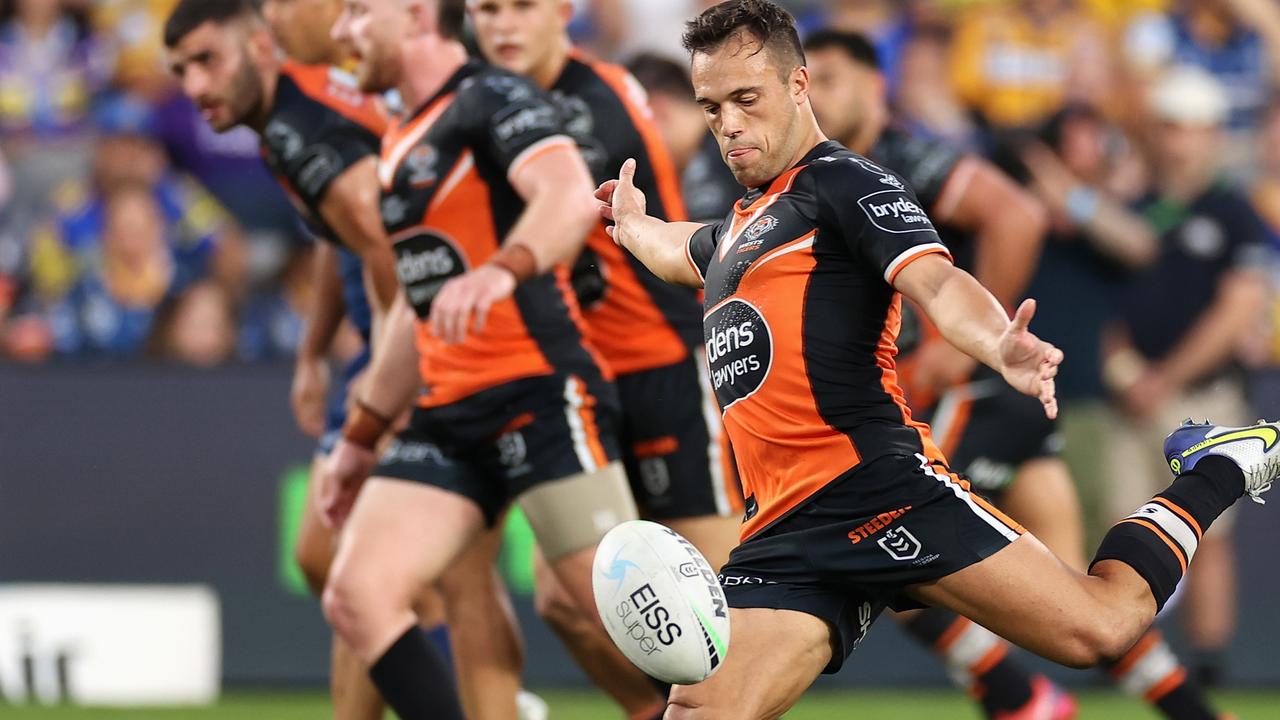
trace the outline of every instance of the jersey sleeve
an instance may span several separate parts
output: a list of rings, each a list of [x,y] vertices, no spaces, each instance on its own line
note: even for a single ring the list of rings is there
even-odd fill
[[[929,254],[944,254],[949,260],[951,256],[913,191],[896,175],[862,157],[840,158],[817,171],[812,179],[816,187],[820,212],[825,223],[837,227],[854,259],[871,264],[891,286],[900,271],[916,259]]]
[[[523,165],[544,150],[562,143],[577,147],[565,131],[562,115],[549,96],[526,79],[512,75],[495,73],[477,76],[468,80],[459,91],[459,104],[469,122],[473,146],[510,177]]]
[[[262,137],[267,151],[296,194],[311,208],[317,207],[334,181],[353,165],[367,157],[378,155],[380,139],[367,129],[317,102],[308,102],[278,113],[267,124]]]
[[[704,280],[717,245],[717,240],[724,222],[716,222],[712,224],[702,226],[692,233],[686,244],[686,257],[700,278]]]

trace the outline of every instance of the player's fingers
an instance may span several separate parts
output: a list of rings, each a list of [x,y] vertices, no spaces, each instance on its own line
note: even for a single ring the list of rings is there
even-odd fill
[[[616,226],[610,225],[605,227],[606,234],[611,238],[616,240],[615,235],[615,230]]]
[[[599,185],[594,194],[596,199],[607,204],[611,202],[613,193],[618,184],[618,180],[611,179]]]
[[[473,330],[477,333],[482,332],[485,326],[489,312],[494,301],[488,296],[481,296],[475,304],[474,311]]]
[[[608,204],[603,204],[599,206],[599,212],[602,218],[610,222],[614,222],[615,218],[612,206]]]
[[[628,158],[621,167],[618,180],[617,185],[634,186],[634,176],[636,168],[636,162],[634,158]]]
[[[1014,332],[1022,332],[1028,329],[1036,308],[1035,300],[1031,298],[1027,298],[1019,306],[1012,321]]]
[[[1058,404],[1055,398],[1043,403],[1044,410],[1047,418],[1053,420],[1057,418],[1058,412]]]
[[[1055,346],[1051,345],[1045,355],[1046,361],[1055,365],[1059,365],[1064,361],[1065,357],[1063,351]]]

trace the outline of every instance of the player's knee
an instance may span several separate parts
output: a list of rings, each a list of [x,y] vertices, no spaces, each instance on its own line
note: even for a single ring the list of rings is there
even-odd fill
[[[1135,639],[1120,623],[1101,618],[1091,618],[1073,632],[1066,635],[1062,650],[1063,654],[1057,661],[1063,664],[1078,669],[1090,668],[1120,657],[1131,647]]]
[[[373,605],[378,599],[378,594],[371,592],[366,583],[362,583],[356,575],[338,568],[331,575],[322,593],[322,607],[325,617],[336,632],[354,644],[354,639],[359,637],[375,610]]]
[[[534,602],[535,610],[540,618],[561,635],[578,631],[583,624],[590,624],[588,620],[574,601],[558,583],[539,584],[535,593]]]

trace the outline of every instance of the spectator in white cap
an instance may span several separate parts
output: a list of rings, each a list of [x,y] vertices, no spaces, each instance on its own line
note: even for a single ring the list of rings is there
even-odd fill
[[[1253,328],[1267,299],[1266,269],[1268,250],[1265,228],[1246,195],[1222,177],[1223,126],[1231,108],[1223,87],[1212,75],[1197,67],[1179,66],[1167,71],[1152,84],[1147,102],[1153,187],[1137,206],[1161,241],[1156,261],[1135,275],[1124,293],[1104,365],[1104,376],[1120,410],[1109,436],[1113,510],[1131,505],[1133,500],[1169,478],[1161,457],[1142,450],[1161,440],[1166,428],[1192,415],[1224,424],[1248,421],[1240,364],[1234,351]],[[1183,589],[1183,613],[1201,681],[1212,683],[1235,624],[1235,579],[1229,515],[1224,515],[1200,543],[1195,567]]]

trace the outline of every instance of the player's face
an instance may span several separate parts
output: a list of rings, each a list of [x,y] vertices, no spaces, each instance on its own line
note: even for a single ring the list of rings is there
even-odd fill
[[[810,98],[820,126],[827,135],[850,146],[872,119],[873,111],[885,103],[882,85],[877,80],[878,73],[852,60],[848,54],[837,48],[826,48],[806,52],[807,64],[810,74]]]
[[[311,64],[331,62],[338,54],[334,49],[335,44],[329,34],[343,8],[339,0],[263,0],[262,11],[274,35],[286,54],[300,62]]]
[[[567,43],[563,40],[573,7],[563,0],[470,0],[468,5],[480,50],[490,62],[518,74],[533,75],[539,70],[558,63]]]
[[[801,112],[807,112],[807,71],[803,68],[795,68],[783,79],[771,53],[753,39],[737,37],[728,40],[710,53],[698,53],[693,56],[691,72],[695,93],[708,124],[720,145],[722,157],[740,184],[747,187],[757,187],[780,175],[795,160],[796,150],[803,138]]]
[[[348,46],[357,63],[356,74],[362,90],[368,93],[381,93],[394,88],[399,84],[403,69],[403,55],[401,43],[412,24],[412,19],[401,0],[344,0],[342,11],[332,29],[332,37]]]
[[[237,25],[206,22],[184,37],[168,54],[170,71],[179,79],[184,94],[195,103],[212,129],[223,133],[248,119],[262,105],[264,93],[261,76],[251,57],[246,30]]]
[[[1213,164],[1213,159],[1219,151],[1219,131],[1215,126],[1195,125],[1166,121],[1160,121],[1155,125],[1156,141],[1156,162],[1165,169],[1175,172],[1184,169],[1209,169]]]

